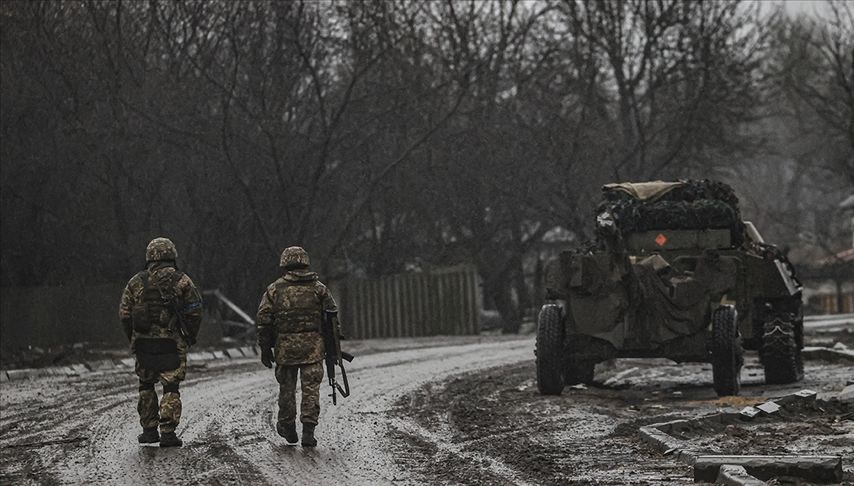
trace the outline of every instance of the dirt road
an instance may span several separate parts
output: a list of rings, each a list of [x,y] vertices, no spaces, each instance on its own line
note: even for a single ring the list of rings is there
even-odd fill
[[[850,377],[850,366],[809,361],[806,382],[787,387],[762,385],[761,369],[752,357],[743,372],[743,396],[719,401],[710,387],[711,375],[707,365],[670,363],[651,360],[625,360],[597,367],[598,386],[585,389],[567,389],[561,397],[542,397],[536,391],[533,369],[533,339],[525,338],[384,352],[359,356],[349,370],[353,395],[335,407],[323,396],[318,449],[289,446],[274,432],[277,387],[271,372],[252,359],[217,362],[191,369],[182,389],[184,417],[178,431],[186,445],[179,450],[137,445],[136,382],[132,375],[113,371],[74,378],[55,378],[3,383],[0,395],[0,484],[140,484],[154,481],[169,484],[301,484],[315,483],[384,484],[514,483],[689,484],[691,472],[684,466],[645,449],[636,435],[638,425],[676,416],[711,411],[723,406],[738,406],[805,387],[822,391],[839,390]],[[849,434],[836,437],[844,445]],[[851,450],[845,468],[851,469]]]
[[[807,362],[805,381],[791,385],[765,386],[759,361],[753,356],[747,359],[741,396],[718,398],[711,387],[711,371],[707,365],[644,359],[619,360],[613,365],[597,366],[595,386],[565,389],[561,396],[541,396],[536,389],[534,365],[531,361],[458,376],[422,388],[398,401],[394,410],[401,423],[391,443],[409,453],[399,455],[400,466],[419,475],[426,482],[437,484],[528,484],[673,485],[692,484],[693,470],[688,466],[647,447],[637,433],[640,426],[709,414],[730,407],[740,408],[805,388],[827,392],[842,389],[851,377],[851,365]],[[854,403],[842,411],[766,424],[757,434],[731,427],[722,438],[700,429],[691,444],[708,453],[794,454],[842,454],[847,484],[854,482]]]
[[[395,400],[429,382],[455,374],[532,359],[532,340],[526,339],[490,343],[438,347],[373,354],[357,358],[348,373],[354,393],[335,408],[323,397],[318,449],[287,446],[274,430],[277,389],[272,372],[252,361],[207,369],[191,369],[182,391],[184,418],[178,430],[186,446],[178,450],[141,447],[134,441],[139,429],[135,410],[136,384],[132,377],[113,372],[74,379],[54,379],[4,383],[0,397],[0,463],[0,482],[5,484],[130,483],[154,482],[196,484],[254,483],[261,484],[349,482],[353,484],[405,482],[414,480],[393,460],[386,436],[394,419],[387,414]]]

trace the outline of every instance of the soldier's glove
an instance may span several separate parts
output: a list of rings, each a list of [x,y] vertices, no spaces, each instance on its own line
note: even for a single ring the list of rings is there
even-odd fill
[[[272,348],[262,348],[261,353],[261,361],[264,366],[268,368],[273,368],[274,357]]]

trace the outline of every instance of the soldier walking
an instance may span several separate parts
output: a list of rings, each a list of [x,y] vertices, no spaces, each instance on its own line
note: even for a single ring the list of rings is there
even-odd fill
[[[276,362],[275,375],[279,385],[279,409],[276,431],[291,444],[298,442],[295,422],[297,413],[295,394],[298,372],[301,383],[302,394],[300,416],[303,427],[301,444],[305,447],[314,447],[317,443],[314,433],[319,414],[319,390],[323,377],[324,344],[320,329],[323,311],[336,311],[336,304],[328,288],[318,280],[318,275],[309,270],[309,256],[302,247],[292,246],[284,250],[280,259],[280,268],[284,275],[268,286],[262,297],[257,316],[257,334],[262,364],[271,369]]]
[[[182,446],[182,442],[174,432],[180,420],[182,407],[179,389],[180,382],[185,378],[187,348],[195,343],[201,321],[201,297],[189,276],[176,268],[177,249],[171,240],[160,237],[151,241],[146,248],[146,268],[130,279],[122,295],[119,311],[120,320],[136,359],[135,370],[139,380],[138,411],[143,432],[138,437],[138,443],[159,443],[160,447]],[[159,405],[155,385],[158,381],[162,384],[163,395]]]

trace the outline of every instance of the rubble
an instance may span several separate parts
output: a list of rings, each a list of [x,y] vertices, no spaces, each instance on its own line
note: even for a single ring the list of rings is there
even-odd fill
[[[820,482],[837,481],[841,479],[841,456],[729,455],[701,455],[691,448],[691,441],[677,439],[674,435],[682,437],[688,432],[706,429],[716,430],[720,425],[732,424],[738,421],[751,421],[760,416],[766,419],[780,415],[781,408],[797,410],[817,403],[817,392],[806,389],[753,406],[747,406],[737,412],[727,411],[691,419],[683,419],[653,424],[639,428],[639,433],[643,441],[665,455],[675,454],[678,461],[695,466],[695,481],[717,482],[721,484],[757,484],[756,479],[769,479],[773,477],[786,476]],[[849,385],[839,396],[854,396],[854,386]],[[743,474],[738,466],[745,470]],[[721,466],[728,466],[724,471]]]
[[[801,408],[815,403],[817,398],[817,392],[813,390],[805,389],[792,394],[777,398],[772,401],[788,409]]]
[[[759,410],[764,413],[769,415],[777,413],[781,408],[778,404],[773,401],[769,401],[756,406],[755,408]]]
[[[643,441],[655,449],[664,454],[671,453],[675,451],[681,451],[685,446],[685,444],[675,438],[653,426],[644,426],[639,429],[639,433]]]
[[[739,413],[742,419],[747,420],[751,420],[755,417],[760,414],[760,410],[756,408],[751,406],[747,406],[742,409]]]
[[[841,456],[749,456],[727,455],[698,456],[694,464],[694,482],[715,482],[719,475],[721,467],[727,465],[742,466],[748,474],[762,480],[766,480],[783,476],[800,478],[811,482],[828,483],[837,483],[842,481],[842,461]]]
[[[747,473],[747,472],[743,466],[726,464],[720,467],[718,476],[714,484],[729,486],[764,486],[766,483]]]
[[[802,357],[806,360],[822,360],[830,362],[849,361],[854,363],[854,351],[845,348],[812,347],[804,347],[802,350]]]

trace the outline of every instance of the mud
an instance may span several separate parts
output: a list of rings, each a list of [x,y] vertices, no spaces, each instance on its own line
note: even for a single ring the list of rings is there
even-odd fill
[[[348,371],[353,394],[333,407],[323,388],[317,450],[288,446],[274,431],[277,385],[271,373],[253,358],[211,361],[191,368],[181,390],[185,413],[177,431],[185,443],[184,448],[164,450],[135,443],[139,428],[136,413],[136,380],[132,373],[115,370],[91,373],[78,377],[52,377],[2,383],[0,390],[0,484],[329,484],[689,484],[690,468],[646,448],[637,436],[638,426],[756,403],[806,387],[825,393],[840,390],[851,377],[848,365],[808,361],[806,381],[792,386],[766,386],[754,356],[744,369],[742,396],[720,400],[713,395],[709,366],[653,360],[621,360],[596,366],[597,387],[567,389],[561,397],[539,396],[534,380],[533,339],[479,338],[459,340],[447,339],[414,342],[365,343]],[[848,423],[828,422],[815,415],[791,419],[791,431],[805,436],[802,448],[819,439],[829,447],[845,447]],[[722,447],[735,447],[743,439],[774,447],[780,436],[772,424],[757,423],[757,429],[731,430]],[[724,440],[699,433],[690,440]],[[849,453],[844,462],[849,473],[852,467]],[[840,422],[851,419],[839,412]]]
[[[758,361],[751,357],[744,372],[742,396],[718,399],[710,388],[711,373],[704,364],[678,365],[660,360],[622,360],[596,368],[597,386],[567,388],[561,396],[540,396],[535,387],[533,361],[457,377],[419,389],[396,401],[394,412],[401,420],[412,419],[423,431],[420,436],[449,444],[448,449],[457,449],[470,460],[445,468],[448,458],[410,438],[397,457],[402,468],[415,470],[423,481],[444,484],[523,483],[538,484],[684,484],[692,482],[692,468],[646,448],[637,435],[639,426],[760,403],[768,398],[806,387],[839,391],[850,377],[849,367],[822,363],[807,363],[807,381],[791,386],[764,386]],[[844,410],[829,415],[817,410],[786,416],[785,422],[757,421],[756,426],[733,427],[725,430],[696,431],[691,443],[715,451],[733,453],[836,453],[845,455],[846,478],[852,477],[851,418]]]
[[[531,358],[531,339],[479,338],[458,346],[449,338],[428,347],[399,343],[405,349],[359,355],[348,369],[353,394],[333,407],[324,386],[317,434],[321,444],[315,449],[288,446],[274,431],[277,385],[272,373],[254,359],[210,361],[206,366],[192,368],[180,389],[185,410],[177,432],[184,441],[184,448],[170,449],[137,445],[136,436],[140,431],[136,411],[136,379],[131,373],[116,371],[92,373],[77,378],[57,377],[3,383],[0,395],[0,484],[305,484],[309,483],[392,484],[415,483],[408,471],[397,467],[388,445],[393,419],[387,412],[396,398],[438,378]]]
[[[761,415],[749,421],[735,424],[699,427],[670,434],[688,443],[688,447],[717,454],[776,455],[840,455],[850,458],[854,457],[854,402],[818,404],[794,410],[782,409],[770,416]],[[847,481],[854,481],[854,470],[848,474]]]

